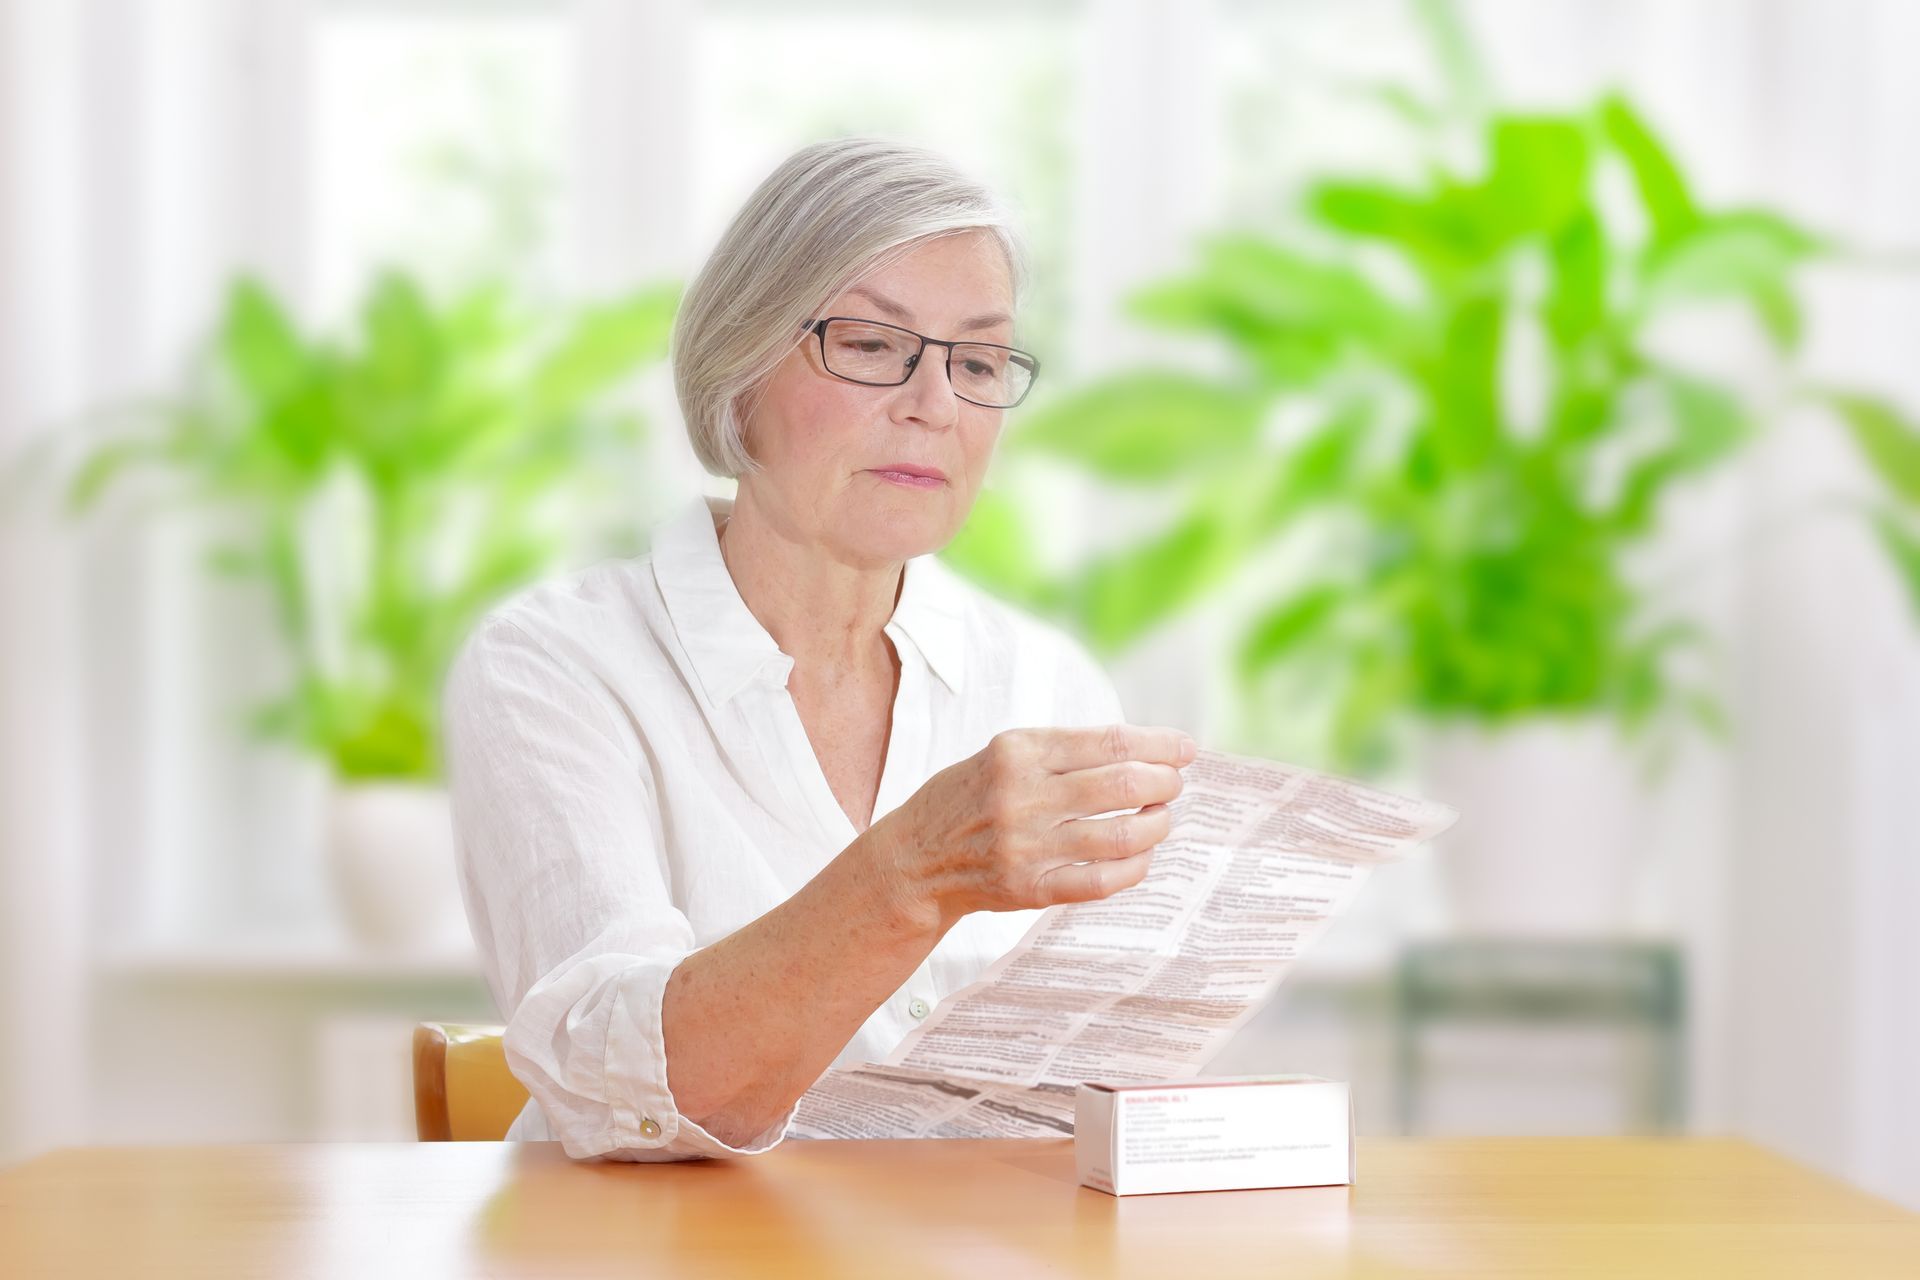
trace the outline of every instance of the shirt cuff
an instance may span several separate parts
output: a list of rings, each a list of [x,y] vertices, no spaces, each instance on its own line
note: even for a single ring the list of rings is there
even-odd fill
[[[741,1145],[729,1144],[680,1111],[669,1089],[662,1012],[665,987],[680,958],[637,965],[618,979],[606,1041],[606,1096],[611,1106],[609,1133],[614,1148],[601,1153],[614,1160],[652,1161],[763,1154],[787,1138],[799,1106],[797,1101],[759,1133]]]

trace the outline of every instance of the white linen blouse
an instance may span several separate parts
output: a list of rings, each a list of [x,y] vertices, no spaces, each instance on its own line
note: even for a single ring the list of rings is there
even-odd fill
[[[507,1137],[560,1140],[569,1156],[658,1161],[762,1153],[787,1137],[794,1109],[742,1146],[729,1145],[680,1112],[670,1094],[659,1011],[668,976],[684,957],[734,932],[791,896],[858,836],[820,768],[786,685],[793,662],[745,606],[720,555],[716,527],[732,500],[701,497],[655,531],[649,554],[602,564],[525,589],[491,610],[461,645],[443,691],[444,741],[463,901],[494,998],[506,1021],[505,1058],[532,1097]],[[978,751],[1010,726],[1114,724],[1124,717],[1112,682],[1075,639],[971,586],[931,556],[909,559],[887,634],[900,660],[899,681],[874,820],[896,808],[936,772]],[[1038,910],[974,913],[957,922],[898,991],[871,1013],[834,1065],[881,1059],[942,999],[968,984],[1024,934]]]

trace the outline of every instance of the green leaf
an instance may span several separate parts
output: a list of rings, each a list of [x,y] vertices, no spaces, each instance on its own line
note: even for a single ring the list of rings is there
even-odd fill
[[[1434,461],[1447,471],[1463,470],[1483,464],[1496,449],[1504,431],[1499,386],[1499,364],[1504,333],[1504,299],[1492,294],[1463,301],[1448,314],[1441,358],[1431,374],[1431,439]]]
[[[1590,152],[1585,129],[1573,121],[1556,117],[1509,117],[1497,119],[1491,125],[1489,173],[1483,186],[1488,218],[1502,240],[1533,233],[1551,233],[1586,208]]]
[[[1440,71],[1447,91],[1449,111],[1460,118],[1471,118],[1481,111],[1492,90],[1492,80],[1456,5],[1447,0],[1417,0],[1411,14]]]
[[[955,571],[998,596],[1031,607],[1045,608],[1058,594],[1038,566],[1032,552],[1033,540],[1019,507],[1006,495],[993,487],[981,489],[963,527],[941,552],[939,557]]]
[[[1916,534],[1911,526],[1891,511],[1881,511],[1875,515],[1875,530],[1888,553],[1907,590],[1909,601],[1915,612],[1916,621],[1920,623],[1920,534]]]
[[[1252,678],[1265,668],[1293,652],[1302,643],[1313,636],[1333,618],[1342,600],[1350,594],[1351,588],[1323,585],[1310,588],[1271,607],[1254,620],[1244,633],[1236,648],[1236,662],[1243,678]]]
[[[1204,502],[1167,531],[1136,546],[1093,560],[1063,591],[1061,600],[1076,620],[1077,629],[1097,651],[1109,654],[1122,650],[1152,628],[1182,611],[1237,566],[1245,549],[1242,525],[1215,515],[1214,503]]]
[[[1628,647],[1619,665],[1616,695],[1626,727],[1632,729],[1646,723],[1670,697],[1674,686],[1667,672],[1667,655],[1676,648],[1699,645],[1704,639],[1704,633],[1697,623],[1686,621],[1674,621],[1661,626]]]
[[[1616,95],[1604,99],[1599,116],[1603,135],[1628,166],[1651,226],[1655,242],[1672,241],[1697,224],[1699,213],[1686,180],[1667,149],[1635,108],[1623,97]]]
[[[238,448],[233,458],[235,473],[224,478],[230,491],[285,482],[295,488],[318,481],[339,449],[349,446],[353,438],[342,427],[354,421],[352,414],[340,411],[340,387],[322,377],[306,381],[280,400],[262,410],[247,423],[248,433],[237,442]]]
[[[1385,183],[1349,179],[1325,181],[1309,188],[1307,210],[1316,221],[1347,236],[1382,240],[1397,246],[1431,279],[1447,283],[1469,268],[1498,256],[1518,238],[1553,233],[1586,208],[1591,151],[1584,128],[1576,121],[1550,116],[1511,116],[1494,120],[1488,125],[1486,174],[1470,184],[1441,177],[1429,193],[1416,193]]]
[[[123,471],[136,462],[154,460],[165,456],[165,446],[157,441],[139,438],[126,438],[108,441],[97,447],[85,457],[69,483],[66,496],[67,508],[70,514],[81,515],[92,509],[104,492]]]
[[[389,271],[378,279],[363,308],[362,321],[367,343],[364,368],[370,384],[367,392],[386,400],[406,399],[410,403],[424,398],[439,381],[443,354],[436,316],[420,285],[404,274]]]
[[[1752,424],[1741,402],[1735,394],[1716,384],[1670,372],[1662,377],[1662,382],[1675,415],[1676,434],[1674,451],[1684,471],[1698,471],[1725,457],[1752,435]]]
[[[1253,234],[1233,233],[1208,236],[1201,245],[1202,267],[1194,275],[1140,289],[1127,300],[1133,316],[1164,328],[1222,332],[1264,374],[1268,385],[1295,387],[1320,375],[1346,350],[1358,346],[1389,353],[1408,345],[1410,322],[1365,276],[1348,265],[1317,260]]]
[[[1730,740],[1732,732],[1732,721],[1722,701],[1708,692],[1690,691],[1682,695],[1681,706],[1701,728],[1711,736],[1724,743]]]
[[[1669,239],[1655,245],[1646,260],[1647,301],[1656,307],[1703,299],[1734,297],[1746,300],[1778,351],[1796,350],[1802,337],[1802,317],[1789,283],[1792,273],[1810,259],[1831,252],[1832,245],[1777,214],[1760,209],[1704,216]]]
[[[1559,228],[1548,243],[1551,285],[1542,305],[1542,317],[1546,330],[1558,349],[1566,353],[1593,339],[1607,321],[1607,246],[1599,220],[1590,209],[1583,209]]]
[[[1823,240],[1777,214],[1762,210],[1744,210],[1705,216],[1667,242],[1657,246],[1648,259],[1649,288],[1654,301],[1746,294],[1762,288],[1777,288],[1791,270],[1830,248]]]
[[[1186,282],[1193,294],[1180,294],[1158,285],[1138,291],[1129,311],[1141,319],[1160,320],[1153,303],[1160,297],[1197,297],[1213,303],[1213,309],[1197,319],[1210,319],[1227,310],[1245,319],[1300,328],[1355,326],[1390,329],[1399,319],[1394,306],[1367,277],[1349,265],[1320,260],[1251,232],[1213,232],[1200,241],[1201,270]],[[1168,319],[1192,320],[1190,313]]]
[[[272,403],[288,393],[307,374],[312,360],[283,309],[263,284],[250,277],[242,277],[230,287],[218,341],[219,350],[245,390],[259,403]]]
[[[428,625],[438,625],[433,615],[438,615],[452,630],[463,630],[481,608],[490,605],[552,564],[563,548],[550,536],[537,536],[516,522],[490,532],[481,543],[460,583],[429,609]],[[426,636],[430,647],[449,637]],[[412,629],[421,628],[417,621]]]
[[[1666,400],[1671,431],[1668,442],[1630,468],[1614,511],[1613,522],[1621,529],[1640,530],[1649,527],[1661,495],[1675,480],[1707,469],[1750,440],[1754,426],[1737,397],[1723,387],[1668,371],[1655,381]]]
[[[1792,352],[1798,350],[1804,335],[1804,320],[1799,301],[1784,283],[1776,281],[1757,284],[1749,292],[1749,299],[1763,327],[1780,352]]]
[[[1431,132],[1443,123],[1442,111],[1437,106],[1406,85],[1386,82],[1359,84],[1354,90],[1359,97],[1378,104],[1402,122],[1417,129]]]
[[[1386,755],[1385,739],[1390,721],[1407,706],[1413,687],[1413,673],[1383,645],[1362,645],[1354,655],[1334,716],[1332,728],[1334,750],[1357,769],[1368,770],[1378,767]]]
[[[1920,430],[1885,400],[1852,393],[1826,393],[1822,398],[1840,413],[1862,455],[1886,486],[1909,504],[1920,504]]]
[[[314,640],[306,589],[306,573],[294,524],[298,514],[290,510],[275,512],[269,522],[260,560],[267,572],[283,637],[301,654],[307,653]]]
[[[334,736],[329,750],[337,773],[344,778],[432,777],[434,752],[431,728],[420,709],[390,698],[358,717],[347,731]]]
[[[1007,437],[1008,448],[1070,458],[1111,479],[1141,482],[1189,474],[1244,456],[1254,443],[1264,412],[1260,395],[1180,372],[1145,370],[1118,376],[1048,404]]]
[[[642,367],[664,358],[679,296],[678,285],[659,285],[587,311],[533,374],[530,413],[538,421],[570,410]]]
[[[1424,226],[1424,201],[1412,193],[1386,183],[1352,179],[1329,179],[1314,184],[1307,192],[1307,208],[1324,226],[1358,236],[1408,242],[1413,241]]]
[[[1428,199],[1387,183],[1336,178],[1310,186],[1305,204],[1308,215],[1329,229],[1349,237],[1383,241],[1396,247],[1430,275],[1448,276],[1485,252],[1479,230],[1473,223],[1472,210],[1462,208],[1462,200]]]
[[[1251,473],[1247,486],[1250,495],[1245,502],[1250,540],[1271,536],[1304,511],[1356,497],[1365,450],[1376,424],[1378,409],[1370,400],[1361,399],[1336,407],[1325,420],[1277,460],[1266,475]]]

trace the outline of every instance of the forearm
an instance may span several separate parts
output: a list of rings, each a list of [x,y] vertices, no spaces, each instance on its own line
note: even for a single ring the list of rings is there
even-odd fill
[[[791,898],[730,935],[682,960],[670,977],[661,1006],[670,1090],[680,1111],[726,1142],[743,1143],[772,1123],[816,1080],[877,1007],[905,983],[949,928],[885,874],[871,842],[885,838],[876,826],[853,843]]]

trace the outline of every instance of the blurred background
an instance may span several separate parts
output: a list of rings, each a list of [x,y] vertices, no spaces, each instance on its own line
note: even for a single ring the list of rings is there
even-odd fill
[[[1003,192],[1027,225],[1038,268],[1019,326],[1048,375],[1010,422],[988,489],[948,561],[1002,596],[1071,627],[1108,663],[1133,721],[1181,724],[1212,745],[1361,775],[1452,801],[1466,816],[1436,848],[1387,871],[1209,1070],[1317,1072],[1354,1081],[1365,1132],[1735,1132],[1920,1208],[1920,835],[1920,189],[1919,7],[1900,0],[1482,0],[982,0],[974,5],[552,0],[0,0],[0,1161],[65,1143],[411,1137],[406,1031],[421,1017],[495,1021],[450,876],[433,704],[449,652],[488,603],[538,577],[645,549],[647,528],[706,478],[685,443],[663,361],[676,296],[747,191],[793,147],[842,132],[875,132],[940,148]]]

